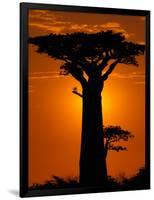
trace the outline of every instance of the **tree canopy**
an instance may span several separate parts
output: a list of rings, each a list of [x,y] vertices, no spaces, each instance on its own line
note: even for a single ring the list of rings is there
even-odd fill
[[[126,40],[124,34],[120,32],[116,33],[111,30],[108,31],[104,31],[96,33],[90,33],[92,34],[81,32],[70,33],[64,34],[52,34],[48,35],[29,38],[29,43],[33,44],[38,46],[37,51],[39,53],[45,53],[52,58],[57,59],[64,61],[64,62],[60,68],[61,69],[60,74],[66,75],[71,74],[80,82],[84,80],[83,76],[83,72],[85,72],[89,78],[94,76],[101,77],[103,69],[107,66],[109,61],[113,60],[114,65],[110,66],[109,70],[104,75],[104,80],[106,80],[109,74],[110,74],[117,63],[121,63],[125,64],[138,66],[138,63],[135,57],[144,54],[144,45],[134,43]]]
[[[119,142],[122,141],[127,141],[135,136],[130,132],[126,130],[124,130],[119,126],[108,126],[103,128],[104,132],[104,137],[106,141],[105,144],[105,148],[106,154],[107,156],[107,151],[109,150],[113,150],[118,152],[120,151],[127,150],[127,148],[125,146],[121,145],[114,144]]]

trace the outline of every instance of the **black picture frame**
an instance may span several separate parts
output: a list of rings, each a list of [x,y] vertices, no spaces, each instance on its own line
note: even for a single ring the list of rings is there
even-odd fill
[[[146,94],[145,96],[146,100],[146,113],[145,111],[146,119],[145,123],[146,125],[146,136],[145,140],[146,150],[145,154],[146,156],[146,168],[148,169],[147,180],[148,178],[148,183],[145,189],[150,189],[150,11],[146,10],[137,10],[108,8],[90,7],[79,6],[57,5],[50,4],[30,3],[20,3],[20,197],[27,197],[40,196],[51,195],[74,194],[89,193],[98,192],[102,192],[99,187],[88,187],[78,188],[45,190],[41,190],[29,191],[28,188],[28,41],[27,43],[28,37],[28,9],[41,9],[57,11],[77,12],[94,13],[101,13],[136,16],[146,16],[146,82],[145,86]]]

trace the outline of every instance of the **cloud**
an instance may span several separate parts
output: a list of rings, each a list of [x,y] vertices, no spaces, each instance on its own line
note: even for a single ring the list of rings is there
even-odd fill
[[[130,79],[137,78],[145,78],[145,74],[141,72],[133,72],[129,74],[125,74],[115,73],[111,74],[112,77],[115,77],[121,79],[128,79],[132,78]]]
[[[59,72],[57,71],[50,71],[46,72],[31,72],[30,75],[35,75],[48,74],[59,74]]]
[[[45,10],[31,10],[33,11],[29,11],[29,19],[34,21],[34,20],[38,21],[36,20],[43,21],[41,20],[45,21],[49,21],[54,20],[56,19],[54,14],[49,11]]]
[[[115,73],[111,74],[111,77],[114,77],[120,79],[131,79],[135,81],[131,82],[136,85],[144,85],[145,83],[145,74],[142,72],[131,72],[133,73],[125,74]]]
[[[29,79],[34,80],[38,80],[39,78],[39,80],[43,79],[47,79],[58,78],[61,76],[59,75],[56,75],[52,76],[30,76]]]
[[[124,37],[128,38],[133,35],[133,33],[129,33],[124,29],[121,26],[121,24],[113,21],[102,24],[86,24],[74,23],[70,21],[64,21],[63,17],[59,14],[57,16],[54,12],[54,15],[52,12],[43,10],[34,10],[36,11],[31,11],[29,14],[29,25],[30,27],[34,27],[38,29],[42,29],[50,33],[64,34],[67,32],[81,32],[94,33],[111,29],[116,32],[121,32],[126,36]]]
[[[70,76],[60,75],[58,71],[51,71],[49,72],[33,72],[29,74],[29,79],[32,80],[45,79],[60,78],[65,78]],[[142,72],[134,72],[127,74],[113,73],[112,72],[111,77],[113,77],[121,79],[137,79],[135,78],[143,79],[145,78],[145,74]],[[138,81],[136,83],[138,84],[143,81]]]
[[[105,31],[111,29],[116,32],[122,32],[125,36],[127,38],[133,35],[133,33],[129,33],[124,29],[121,27],[120,23],[114,22],[107,22],[109,23],[99,24],[94,25],[90,24],[73,24],[69,27],[67,27],[68,30],[76,32],[78,31],[92,33],[103,31]]]
[[[116,22],[107,22],[109,23],[102,24],[101,27],[106,28],[120,28],[120,24]]]
[[[32,23],[28,25],[34,27],[41,29],[44,29],[50,32],[59,33],[63,32],[61,31],[65,29],[65,26],[61,26],[57,27],[58,26],[54,26],[44,25],[46,24],[42,25],[44,24],[42,24]]]
[[[60,78],[64,78],[69,76],[60,75],[59,72],[53,71],[51,72],[34,72],[29,74],[29,79],[32,80],[40,80],[47,79]]]
[[[71,76],[69,76],[59,75],[59,72],[57,71],[52,71],[48,72],[33,72],[29,73],[29,80],[32,81],[40,81],[49,79],[62,78],[67,78]],[[35,92],[36,90],[34,89],[36,89],[32,84],[32,83],[31,81],[28,88],[28,92],[31,94]]]
[[[138,82],[134,82],[134,84],[139,85],[144,85],[146,83],[143,81],[136,81]]]
[[[34,10],[29,13],[29,25],[30,27],[34,27],[38,29],[42,29],[49,32],[50,34],[51,32],[58,33],[62,33],[66,26],[70,24],[71,22],[64,21],[60,20],[61,18],[60,14],[57,19],[57,16],[49,11],[41,10]]]

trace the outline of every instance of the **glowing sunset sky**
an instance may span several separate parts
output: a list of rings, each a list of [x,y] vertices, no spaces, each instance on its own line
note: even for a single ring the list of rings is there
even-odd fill
[[[40,183],[50,179],[52,175],[63,176],[61,177],[72,176],[78,176],[79,172],[79,159],[80,149],[81,127],[82,103],[82,99],[72,93],[72,89],[76,86],[80,92],[81,90],[79,83],[70,76],[59,76],[59,66],[63,62],[49,58],[46,54],[39,54],[35,51],[37,47],[29,45],[29,136],[29,184],[36,183]],[[144,166],[145,158],[145,67],[145,57],[140,55],[137,59],[139,63],[139,67],[129,65],[119,64],[105,83],[104,90],[102,94],[103,114],[104,125],[118,125],[135,135],[134,139],[124,145],[128,146],[128,151],[120,152],[119,153],[110,151],[107,160],[108,171],[109,175],[116,176],[121,173],[125,173],[125,175],[129,176],[135,173],[138,168]],[[29,36],[38,36],[53,33],[62,34],[75,32],[79,31],[91,33],[106,30],[110,30],[123,32],[127,40],[144,44],[145,42],[145,21],[144,17],[134,16],[127,16],[103,14],[68,12],[41,10],[29,10]]]

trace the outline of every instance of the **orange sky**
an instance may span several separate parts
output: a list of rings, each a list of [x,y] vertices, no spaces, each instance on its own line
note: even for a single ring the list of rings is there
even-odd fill
[[[82,105],[81,98],[72,93],[73,86],[81,90],[80,86],[77,81],[70,76],[59,76],[59,68],[61,61],[56,61],[43,54],[35,53],[36,47],[29,45],[29,135],[29,184],[36,183],[40,183],[50,179],[52,175],[63,176],[78,176],[79,172],[79,158],[80,148],[81,126],[81,121]],[[107,160],[108,169],[108,173],[113,176],[117,176],[122,173],[129,176],[135,173],[138,168],[144,166],[145,156],[144,154],[145,150],[145,95],[145,60],[144,56],[138,57],[139,67],[129,66],[120,63],[106,82],[102,96],[104,125],[120,125],[122,128],[132,132],[136,137],[126,144],[129,151],[119,152],[109,152]],[[29,10],[29,36],[34,36],[43,35],[51,33],[63,33],[81,31],[89,32],[88,33],[111,29],[115,31],[122,31],[128,40],[141,43],[145,43],[145,21],[144,17],[101,14],[80,13],[51,11],[45,10]]]

